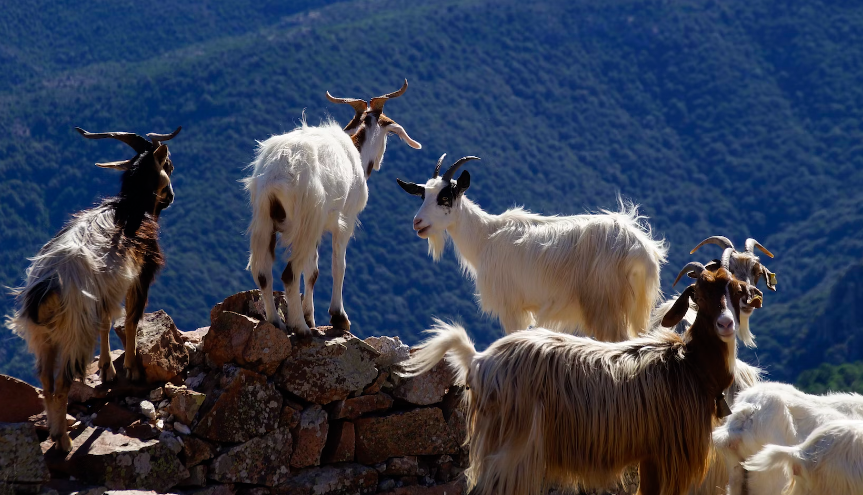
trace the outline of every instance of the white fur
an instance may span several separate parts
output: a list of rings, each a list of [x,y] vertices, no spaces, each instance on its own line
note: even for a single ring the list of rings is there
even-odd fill
[[[808,437],[817,427],[830,421],[845,419],[863,420],[863,395],[839,393],[820,396],[806,394],[787,384],[771,382],[763,382],[738,393],[732,412],[724,424],[714,431],[713,438],[719,453],[726,457],[730,477],[729,494],[736,495],[742,494],[744,479],[743,471],[740,464],[768,444],[787,446],[797,445]],[[773,471],[750,476],[750,484],[777,487],[773,493],[780,493],[786,479]]]
[[[855,420],[835,420],[816,428],[801,444],[792,447],[769,444],[743,464],[754,480],[766,474],[769,478],[771,483],[757,486],[750,485],[749,495],[765,495],[779,493],[786,495],[858,495],[863,493],[863,421]],[[785,483],[778,483],[779,479],[788,481]]]
[[[481,308],[486,313],[499,318],[506,334],[525,329],[532,325],[567,332],[579,332],[606,341],[619,341],[634,337],[647,326],[651,310],[660,294],[659,266],[665,262],[667,249],[663,242],[652,239],[650,229],[638,214],[635,206],[623,206],[622,211],[570,216],[540,216],[515,207],[499,215],[488,214],[462,194],[450,207],[437,205],[437,196],[444,184],[441,178],[433,178],[425,184],[425,199],[413,222],[421,237],[428,237],[430,254],[437,260],[441,257],[447,233],[456,247],[462,268],[475,282]]]

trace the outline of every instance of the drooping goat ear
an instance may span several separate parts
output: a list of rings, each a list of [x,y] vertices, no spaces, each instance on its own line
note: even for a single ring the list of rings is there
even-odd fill
[[[412,195],[420,197],[424,197],[424,193],[425,191],[424,187],[414,183],[402,181],[401,179],[397,178],[397,182],[403,190]]]
[[[168,149],[166,145],[160,145],[153,153],[154,159],[158,168],[162,169],[164,166],[168,156]]]
[[[695,286],[694,284],[687,287],[680,295],[667,313],[663,317],[661,323],[663,327],[671,328],[678,324],[684,317],[690,306],[690,300],[694,294]]]
[[[466,170],[462,172],[457,180],[457,190],[456,194],[460,196],[464,191],[468,189],[470,185],[470,173]]]

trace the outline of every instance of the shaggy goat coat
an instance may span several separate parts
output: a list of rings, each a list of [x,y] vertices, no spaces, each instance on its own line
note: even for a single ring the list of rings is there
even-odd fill
[[[673,494],[679,494],[704,475],[710,451],[710,434],[715,416],[715,393],[703,384],[704,371],[699,368],[701,358],[688,358],[685,339],[671,331],[657,331],[648,336],[620,343],[606,343],[542,329],[520,331],[501,338],[483,352],[477,353],[463,327],[438,322],[433,334],[407,365],[411,372],[420,373],[431,368],[446,355],[457,376],[457,382],[466,383],[471,465],[466,472],[469,486],[476,485],[475,494],[536,494],[551,485],[600,487],[613,483],[628,465],[654,458],[655,478]]]

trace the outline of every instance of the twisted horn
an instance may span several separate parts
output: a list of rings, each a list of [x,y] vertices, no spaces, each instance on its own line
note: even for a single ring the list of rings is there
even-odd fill
[[[735,251],[733,247],[727,247],[723,252],[721,259],[721,266],[730,272],[731,271],[730,266],[730,260],[733,253]]]
[[[446,156],[446,153],[443,153],[437,162],[434,173],[433,178],[437,178],[439,174],[440,169],[444,160]]]
[[[672,286],[675,286],[678,281],[682,278],[683,274],[692,271],[696,271],[699,276],[702,271],[706,268],[700,263],[695,261],[687,263],[684,267],[679,273],[676,278]],[[696,276],[692,278],[697,278]]]
[[[758,241],[753,238],[748,238],[745,243],[745,248],[746,252],[754,254],[754,248],[757,248],[769,257],[774,259],[774,255],[771,252],[761,245]]]
[[[706,244],[715,244],[720,246],[724,248],[734,248],[733,243],[727,238],[723,236],[712,236],[704,240],[691,250],[690,254],[694,254],[699,248]]]
[[[378,112],[382,112],[385,102],[389,99],[395,98],[400,96],[404,94],[407,89],[408,85],[407,79],[405,79],[403,85],[399,90],[377,97],[371,99],[370,104],[372,111]]]
[[[179,126],[176,130],[168,134],[164,134],[148,133],[147,136],[153,142],[154,146],[158,147],[162,142],[170,140],[174,138],[181,130],[183,126]]]
[[[109,138],[116,139],[130,146],[139,154],[153,149],[153,144],[145,138],[134,133],[126,132],[117,132],[91,133],[78,127],[74,128],[84,137],[90,139],[104,139]]]
[[[480,158],[475,156],[468,156],[461,158],[452,165],[447,170],[443,175],[442,179],[446,184],[451,180],[456,171],[465,163],[472,160],[480,160]]]

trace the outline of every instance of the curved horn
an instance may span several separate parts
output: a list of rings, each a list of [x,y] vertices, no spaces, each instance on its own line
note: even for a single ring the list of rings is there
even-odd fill
[[[116,139],[130,146],[139,154],[153,149],[153,144],[145,138],[134,133],[126,132],[117,132],[91,133],[78,127],[74,128],[84,137],[90,139],[104,139],[109,138]]]
[[[757,248],[770,258],[774,258],[774,255],[760,244],[758,241],[753,238],[748,238],[745,243],[745,250],[750,253],[754,254],[754,249]]]
[[[446,156],[446,152],[442,154],[437,163],[435,167],[433,178],[437,178],[439,176],[439,172],[443,162]]]
[[[461,158],[452,165],[447,170],[443,175],[442,179],[446,184],[451,180],[456,171],[465,163],[472,160],[480,160],[480,158],[475,156],[468,156]]]
[[[694,254],[699,248],[706,244],[715,244],[720,246],[724,248],[734,248],[733,243],[727,238],[723,236],[711,236],[700,243],[694,248],[690,252],[690,254]]]
[[[692,261],[688,263],[684,267],[679,273],[676,278],[672,286],[672,287],[682,278],[683,274],[691,271],[695,271],[699,275],[705,268],[701,263]]]
[[[176,130],[168,134],[164,134],[148,133],[147,136],[152,141],[155,146],[159,146],[162,142],[170,140],[174,138],[181,130],[183,126],[179,126]]]
[[[405,79],[402,87],[398,90],[378,97],[372,98],[370,102],[370,106],[372,110],[377,112],[381,112],[386,101],[390,99],[398,97],[405,93],[407,89],[408,85],[407,79]]]
[[[734,247],[727,247],[723,252],[721,259],[721,266],[730,272],[731,272],[730,265],[730,260],[732,255],[734,251]]]
[[[338,104],[347,104],[354,108],[357,113],[365,112],[368,106],[366,102],[362,99],[350,98],[339,98],[333,97],[327,90],[326,95],[330,102]]]

